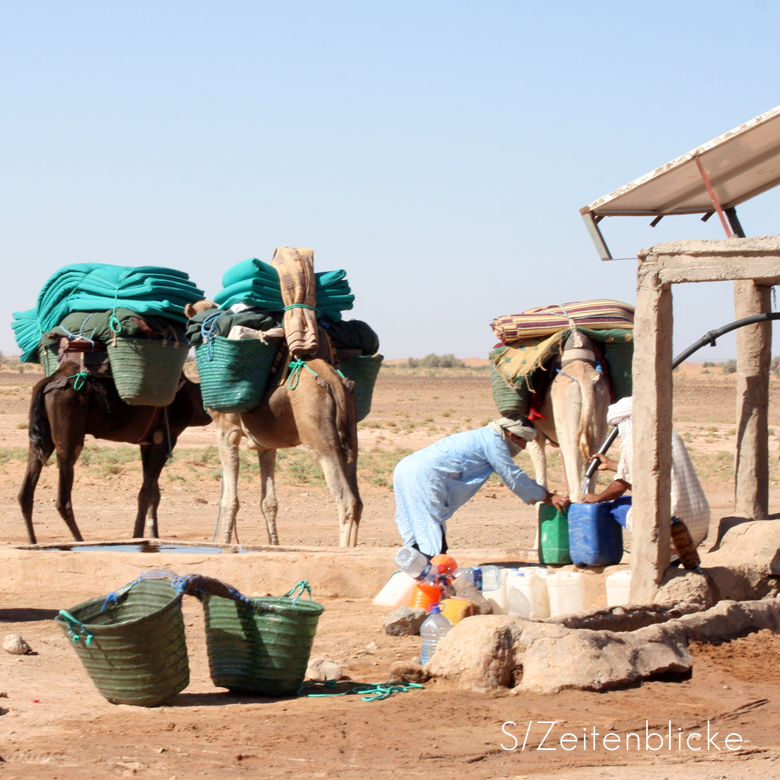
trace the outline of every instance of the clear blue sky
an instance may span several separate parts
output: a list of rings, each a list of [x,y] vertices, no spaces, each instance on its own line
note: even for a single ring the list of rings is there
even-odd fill
[[[313,246],[317,271],[344,267],[358,301],[352,314],[376,328],[388,359],[453,351],[458,357],[485,356],[495,341],[487,324],[493,317],[541,305],[603,296],[634,302],[635,262],[600,262],[579,215],[579,207],[780,103],[780,15],[774,2],[603,2],[332,2],[43,2],[0,4],[0,192],[0,241],[2,265],[0,350],[17,355],[10,324],[12,310],[31,308],[45,279],[67,263],[157,264],[183,269],[212,297],[226,268],[252,255],[269,261],[276,246]],[[675,287],[675,348],[681,350],[708,330],[733,320],[732,284]],[[603,222],[614,256],[635,256],[638,249],[676,238],[723,236],[719,221],[677,217],[650,229],[645,218]],[[739,208],[747,235],[778,234],[780,192],[772,191]],[[734,356],[733,335],[697,357],[719,361]]]

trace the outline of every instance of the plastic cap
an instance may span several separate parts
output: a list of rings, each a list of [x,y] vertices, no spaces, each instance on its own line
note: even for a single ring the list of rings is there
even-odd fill
[[[454,558],[446,554],[440,554],[435,556],[431,559],[431,563],[437,566],[440,574],[449,574],[453,572],[457,569],[457,564]]]
[[[442,611],[442,605],[440,602],[436,602],[429,605],[429,611],[432,613],[441,613]]]

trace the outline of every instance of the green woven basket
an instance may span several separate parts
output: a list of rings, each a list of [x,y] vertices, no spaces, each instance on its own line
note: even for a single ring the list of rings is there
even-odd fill
[[[168,580],[143,580],[116,591],[117,603],[106,603],[106,597],[90,600],[60,614],[55,620],[72,643],[84,667],[100,693],[111,702],[144,706],[156,706],[182,691],[189,683],[189,669],[181,604],[182,598]]]
[[[115,345],[110,343],[107,348],[110,365],[115,385],[122,400],[131,405],[166,406],[172,403],[175,397],[189,349],[187,343],[143,338],[136,338],[117,336]]]
[[[59,363],[57,359],[58,347],[47,347],[42,344],[38,348],[38,356],[46,376],[52,375],[59,368]]]
[[[208,655],[211,678],[216,686],[228,688],[232,691],[270,696],[296,695],[304,679],[319,618],[325,607],[311,600],[311,593],[307,583],[300,583],[284,597],[258,598],[251,605],[206,593],[203,597]],[[290,596],[300,588],[309,590],[309,600]]]
[[[204,408],[225,412],[241,412],[254,408],[262,401],[272,373],[274,361],[279,348],[280,339],[273,339],[267,345],[258,339],[231,340],[219,335],[213,335],[209,341],[197,346],[196,356]]]
[[[383,359],[381,354],[366,356],[356,356],[342,360],[340,366],[342,373],[355,383],[355,389],[357,409],[357,422],[361,421],[367,417],[370,412],[373,393]]]
[[[530,408],[531,393],[525,381],[523,381],[523,389],[518,391],[509,386],[491,362],[490,370],[492,390],[495,403],[501,415],[514,414],[527,415]]]

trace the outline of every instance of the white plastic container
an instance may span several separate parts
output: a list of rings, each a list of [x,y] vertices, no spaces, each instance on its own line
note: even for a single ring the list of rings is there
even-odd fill
[[[630,569],[626,569],[615,572],[607,577],[605,581],[606,585],[607,603],[609,607],[628,604],[630,603],[629,599],[631,578],[631,573]]]
[[[533,619],[550,617],[550,606],[547,588],[547,576],[540,576],[540,570],[533,568],[524,568],[516,570],[508,571],[506,582],[507,614]]]
[[[559,571],[547,576],[547,585],[550,607],[550,616],[554,617],[558,615],[585,611],[585,592],[583,575],[579,572]]]
[[[480,590],[485,591],[500,590],[502,582],[502,573],[507,569],[494,565],[487,564],[474,568],[479,572],[475,571],[475,584]]]
[[[492,586],[491,589],[486,589],[484,579],[482,593],[483,597],[491,604],[492,608],[493,614],[507,614],[507,597],[506,582],[510,569],[490,566],[492,567],[480,567],[483,571],[484,576],[484,569],[495,569],[496,571],[494,579],[487,580],[488,584]],[[491,579],[493,575],[491,572]]]
[[[402,570],[398,570],[392,574],[390,578],[386,584],[373,600],[372,604],[377,607],[390,611],[402,606],[409,606],[413,591],[418,581],[411,577]]]

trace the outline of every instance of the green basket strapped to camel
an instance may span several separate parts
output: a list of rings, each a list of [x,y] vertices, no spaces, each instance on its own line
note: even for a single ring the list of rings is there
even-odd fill
[[[114,382],[120,397],[129,405],[167,406],[173,402],[178,388],[189,347],[185,341],[165,340],[117,336],[114,342],[107,344],[108,355]]]
[[[305,582],[300,582],[284,597],[249,599],[243,602],[206,593],[202,596],[205,612],[206,638],[211,678],[215,685],[239,692],[276,696],[296,695],[303,683],[319,618],[325,607],[311,600],[311,590]],[[309,591],[309,601],[301,598],[305,589]],[[291,597],[299,589],[300,595]]]
[[[273,339],[267,344],[258,339],[231,340],[213,333],[206,341],[197,347],[196,356],[204,408],[225,412],[240,412],[249,410],[260,404],[266,391],[280,343],[280,339]]]
[[[357,421],[359,422],[366,418],[370,412],[374,388],[378,377],[383,359],[383,355],[354,356],[341,360],[340,367],[343,374],[355,383],[355,389],[357,409]]]
[[[39,361],[43,368],[45,376],[49,376],[56,372],[59,367],[59,362],[57,358],[58,347],[49,347],[42,344],[38,346],[38,353]]]
[[[517,390],[509,386],[496,369],[492,362],[490,368],[492,390],[495,403],[501,415],[511,415],[516,414],[527,415],[530,407],[530,402],[532,394],[525,383]]]
[[[108,598],[102,597],[85,602],[54,618],[66,635],[74,640],[73,645],[84,667],[100,693],[111,702],[145,706],[156,706],[182,691],[189,683],[189,669],[181,605],[182,597],[169,581],[148,579],[129,584]]]

